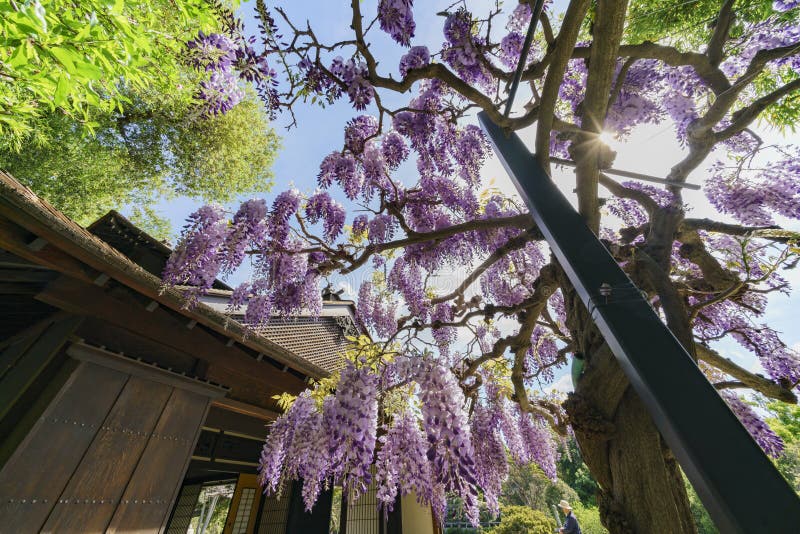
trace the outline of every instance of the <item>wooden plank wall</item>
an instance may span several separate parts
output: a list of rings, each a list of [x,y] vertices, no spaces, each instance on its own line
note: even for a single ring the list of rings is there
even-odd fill
[[[14,532],[158,532],[163,528],[182,478],[210,399],[202,394],[85,361],[79,366],[0,472],[0,532],[5,526],[14,525]]]

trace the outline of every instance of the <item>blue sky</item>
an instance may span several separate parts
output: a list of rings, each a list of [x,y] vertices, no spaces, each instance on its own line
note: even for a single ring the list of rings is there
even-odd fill
[[[278,156],[274,169],[276,180],[272,191],[261,195],[270,200],[290,184],[307,193],[315,189],[319,163],[329,152],[342,148],[344,124],[356,114],[345,98],[324,110],[310,105],[299,105],[295,110],[298,125],[290,130],[284,129],[289,119],[279,116],[274,125],[283,139],[283,148]],[[613,146],[618,152],[615,167],[662,176],[681,157],[682,149],[675,140],[671,126],[666,124],[639,128],[627,143]],[[295,0],[281,3],[293,21],[303,24],[308,19],[322,43],[350,38],[350,9],[348,0],[326,1]],[[800,331],[796,317],[800,308],[800,296],[780,296],[772,297],[766,322],[783,333],[783,340],[800,349]],[[442,43],[442,18],[431,15],[446,8],[452,0],[416,1],[417,32],[412,44],[427,44],[432,51]],[[373,30],[369,40],[375,56],[381,60],[379,69],[397,75],[397,65],[403,50],[378,31]],[[156,208],[170,219],[174,230],[180,229],[186,217],[200,205],[183,197],[159,204]],[[484,167],[484,177],[494,179],[494,186],[514,195],[514,189],[496,158],[491,158]],[[688,192],[686,198],[692,210],[690,216],[725,219],[714,212],[701,192]],[[722,342],[719,347],[724,353],[746,367],[756,370],[758,366],[756,359],[733,342]],[[568,198],[573,198],[574,177],[570,171],[556,171],[554,178]],[[759,130],[767,143],[800,144],[800,135],[794,134],[786,138],[775,132]],[[242,3],[240,13],[248,31],[255,33],[256,29],[253,14],[254,2]],[[385,93],[384,100],[390,104],[404,105],[411,96]],[[375,13],[377,0],[362,1],[362,12],[368,17]],[[800,272],[784,273],[795,288],[800,287]],[[705,179],[705,170],[699,169],[690,178],[691,182],[702,184]],[[412,165],[401,169],[407,181],[415,181]],[[520,133],[532,145],[534,129],[530,128]],[[800,230],[798,222],[780,221],[785,227]],[[568,386],[568,378],[565,374],[558,383],[560,389]],[[358,280],[346,280],[346,285],[358,289]],[[481,12],[480,2],[470,2],[477,12]],[[517,101],[522,102],[525,95],[519,95]],[[557,11],[562,0],[554,3]],[[246,277],[244,272],[234,278]]]

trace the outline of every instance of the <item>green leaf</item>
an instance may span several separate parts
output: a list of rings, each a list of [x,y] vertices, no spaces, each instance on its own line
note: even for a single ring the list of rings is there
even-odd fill
[[[18,32],[9,32],[9,36],[35,36],[39,34],[39,30],[34,26],[26,22],[21,22],[21,21],[11,25],[20,31]]]
[[[54,103],[56,106],[60,106],[66,101],[70,88],[70,81],[66,74],[62,73],[59,77],[58,81],[54,95]]]
[[[124,9],[124,0],[116,0],[113,6],[111,7],[110,12],[111,14],[116,15],[122,14],[122,13]]]
[[[75,63],[75,72],[80,75],[86,78],[93,80],[100,80],[103,76],[103,71],[95,65],[91,63],[82,60]]]
[[[67,49],[59,47],[52,47],[47,49],[64,67],[69,74],[76,74],[75,60],[80,61],[80,56],[76,53]]]
[[[16,48],[9,59],[8,63],[11,67],[16,68],[20,67],[28,62],[28,57],[26,53],[26,46],[22,45],[17,47]]]

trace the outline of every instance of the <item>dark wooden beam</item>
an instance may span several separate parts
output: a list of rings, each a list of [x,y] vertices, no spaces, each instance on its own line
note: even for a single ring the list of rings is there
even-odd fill
[[[32,263],[2,248],[0,244],[0,267],[12,269],[30,269],[49,270],[46,267]]]
[[[99,275],[100,271],[91,268],[55,247],[48,246],[38,250],[31,249],[28,245],[31,241],[32,234],[4,217],[0,217],[0,246],[15,255],[23,259],[45,267],[71,276],[78,279],[91,282]]]
[[[77,360],[84,361],[107,367],[132,376],[137,376],[152,382],[157,382],[169,386],[211,398],[215,398],[226,394],[226,389],[216,384],[211,384],[206,381],[193,378],[182,373],[176,373],[153,364],[149,364],[132,358],[81,342],[74,342],[67,347],[66,353]]]
[[[306,388],[305,382],[292,375],[281,373],[272,366],[259,362],[237,347],[226,347],[224,342],[203,329],[197,328],[190,330],[186,329],[184,320],[161,308],[148,313],[144,306],[131,301],[123,301],[92,284],[64,277],[54,281],[35,298],[41,301],[64,310],[97,318],[177,350],[188,353],[209,363],[205,378],[232,388],[230,396],[263,407],[271,406],[271,396],[277,391],[296,393]]]
[[[50,281],[56,277],[58,273],[48,270],[22,268],[0,268],[0,282],[29,283],[45,283]]]
[[[34,295],[42,289],[42,283],[18,282],[0,282],[0,295]]]
[[[75,316],[65,318],[55,322],[41,333],[34,342],[27,346],[0,380],[0,419],[4,416],[39,374],[47,365],[66,342],[69,336],[81,322],[82,317]]]
[[[75,333],[80,339],[91,340],[92,345],[104,347],[108,350],[150,363],[155,362],[166,368],[170,368],[179,373],[183,372],[195,376],[205,376],[205,372],[197,372],[198,359],[192,355],[172,348],[141,336],[95,317],[86,317],[86,319]]]
[[[281,415],[280,412],[252,405],[224,397],[212,400],[212,405],[227,411],[246,415],[264,421],[273,421]]]

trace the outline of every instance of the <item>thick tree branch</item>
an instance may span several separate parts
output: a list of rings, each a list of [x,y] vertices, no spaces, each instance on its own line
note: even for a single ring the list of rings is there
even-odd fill
[[[704,281],[708,283],[714,290],[719,291],[726,289],[740,281],[736,274],[722,267],[720,263],[706,248],[705,244],[696,231],[682,231],[675,237],[682,243],[679,252],[682,257],[690,261],[699,267],[703,275]]]
[[[553,50],[549,68],[544,81],[537,113],[538,117],[535,145],[536,157],[545,170],[549,172],[550,137],[553,126],[556,104],[560,87],[569,61],[579,33],[580,27],[589,5],[589,0],[571,0],[568,6]]]
[[[731,86],[730,81],[720,69],[712,66],[707,56],[696,52],[683,52],[673,47],[647,41],[639,44],[629,45],[620,45],[618,53],[620,57],[639,59],[657,59],[670,66],[691,66],[700,77],[712,90],[716,94],[722,93]],[[573,57],[579,57],[588,58],[591,52],[591,47],[578,47],[573,53]]]
[[[639,203],[651,217],[659,209],[659,205],[646,193],[642,191],[626,187],[617,182],[604,173],[600,173],[599,182],[602,185],[617,197],[630,199]]]
[[[789,230],[785,230],[778,226],[746,226],[716,221],[706,218],[701,219],[695,218],[687,218],[682,221],[681,230],[700,230],[737,236],[744,236],[765,239],[780,243],[800,242],[800,232],[796,232]]]
[[[696,347],[699,359],[740,381],[748,387],[763,394],[768,397],[790,403],[797,404],[797,397],[792,391],[762,376],[751,373],[729,359],[724,357],[714,350],[707,346],[697,342]]]
[[[600,219],[598,189],[599,171],[602,148],[597,140],[597,134],[602,131],[605,120],[618,52],[623,32],[628,0],[598,0],[593,29],[594,40],[591,49],[585,94],[582,106],[582,131],[572,145],[572,153],[575,157],[578,206],[580,213],[594,232],[598,234]]]
[[[658,295],[661,306],[667,321],[667,325],[672,333],[677,338],[692,357],[696,358],[694,341],[691,326],[688,320],[688,315],[683,300],[669,277],[668,273],[663,270],[659,264],[644,251],[638,251],[636,257],[636,268],[641,274],[641,278],[645,280],[648,285],[653,288]]]
[[[542,312],[546,307],[548,299],[558,289],[555,266],[551,263],[541,268],[538,278],[533,284],[533,295],[525,301],[524,306],[521,310],[525,315],[522,322],[532,321],[530,329],[526,334],[524,325],[517,334],[500,339],[495,343],[491,351],[476,358],[468,361],[463,376],[469,376],[475,373],[484,362],[501,357],[509,347],[515,353],[522,347],[529,348],[531,335],[537,321]]]
[[[612,108],[617,99],[618,98],[624,84],[628,72],[636,60],[636,58],[630,57],[626,59],[617,75],[616,80],[607,104],[607,110]]]
[[[525,314],[522,320],[520,329],[510,347],[514,355],[514,359],[511,376],[511,381],[514,386],[514,396],[519,404],[522,411],[541,415],[547,418],[553,428],[559,430],[564,424],[560,425],[550,413],[544,411],[529,400],[526,389],[524,367],[526,354],[531,345],[531,337],[542,311],[545,307],[549,298],[556,289],[555,276],[555,269],[551,264],[542,269],[534,294],[535,304],[525,310]]]
[[[712,67],[718,67],[722,60],[723,56],[723,46],[727,39],[735,17],[733,6],[736,0],[725,0],[720,10],[712,36],[707,47],[706,54]]]
[[[690,125],[687,131],[690,138],[701,138],[713,127],[722,120],[736,102],[742,92],[763,70],[767,63],[800,52],[800,43],[794,43],[789,45],[770,49],[763,49],[758,51],[750,62],[746,70],[729,89],[720,94],[707,111],[705,115]]]
[[[735,112],[732,117],[732,121],[731,125],[721,131],[716,133],[715,137],[718,142],[729,138],[747,129],[752,122],[769,106],[777,102],[784,97],[796,91],[800,90],[800,77],[759,98],[749,105]]]

